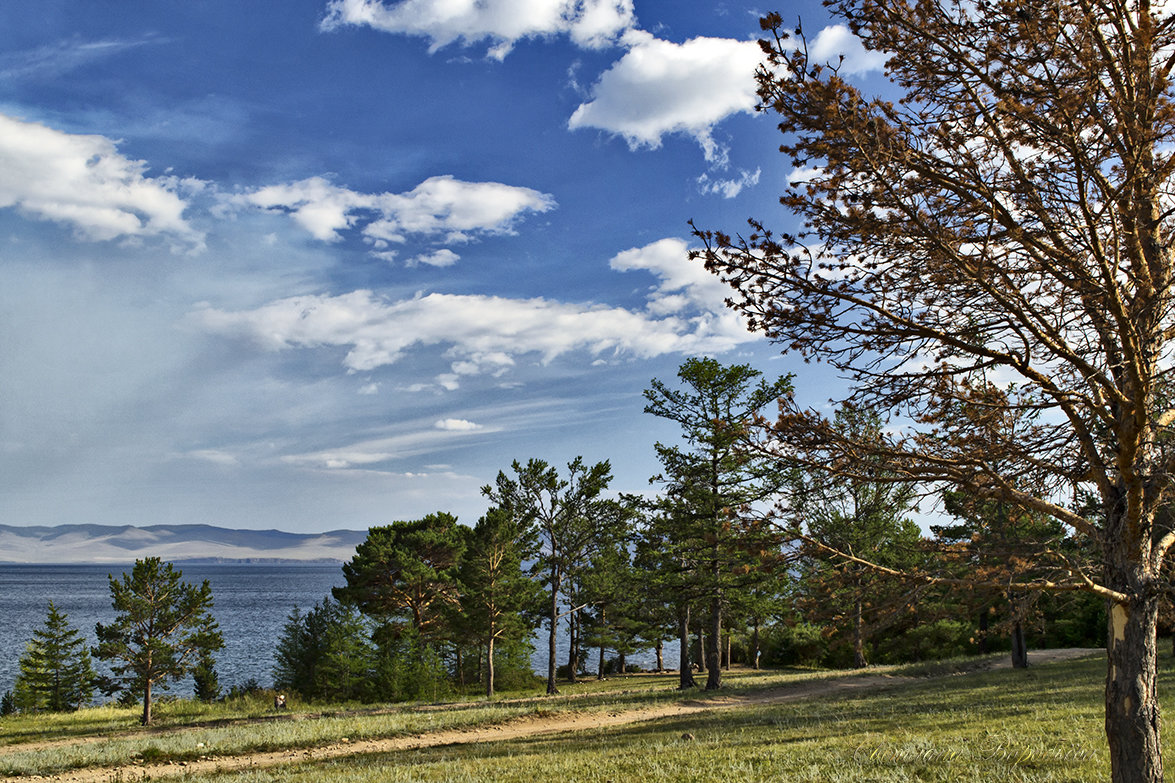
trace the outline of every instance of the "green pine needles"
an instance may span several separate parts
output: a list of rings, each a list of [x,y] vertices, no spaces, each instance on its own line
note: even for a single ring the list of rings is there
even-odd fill
[[[23,712],[54,711],[73,711],[89,703],[93,695],[96,676],[92,667],[89,650],[80,632],[69,624],[67,616],[49,600],[47,617],[44,627],[35,631],[19,664],[20,670],[15,682],[12,697],[12,706]]]
[[[224,646],[217,624],[210,611],[213,604],[211,589],[206,579],[200,587],[181,581],[182,573],[155,556],[136,561],[131,572],[118,579],[109,577],[112,605],[118,614],[110,625],[97,624],[96,631],[99,643],[94,652],[98,658],[109,661],[114,675],[113,690],[141,694],[143,706],[142,724],[149,725],[152,719],[152,697],[154,687],[166,688],[169,683],[185,676],[202,662],[210,667],[208,655]]]

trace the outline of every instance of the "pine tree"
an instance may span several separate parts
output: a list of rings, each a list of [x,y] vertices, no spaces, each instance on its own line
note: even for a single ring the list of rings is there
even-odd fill
[[[472,636],[481,641],[486,651],[485,685],[487,697],[493,697],[495,684],[495,647],[498,642],[527,638],[534,628],[525,611],[538,604],[542,589],[522,571],[522,559],[532,553],[534,545],[525,523],[505,509],[492,507],[471,532],[459,574],[461,593],[460,603],[462,614]]]
[[[547,695],[557,694],[556,677],[556,637],[562,599],[565,595],[567,577],[574,574],[595,546],[601,531],[616,521],[616,503],[602,501],[599,497],[611,481],[611,466],[607,460],[587,467],[580,456],[568,464],[568,478],[561,478],[557,469],[541,459],[530,459],[525,466],[516,461],[511,466],[517,478],[513,479],[500,471],[494,485],[483,487],[483,493],[498,505],[509,509],[532,525],[535,536],[539,543],[539,555],[531,572],[540,574],[547,585],[548,656]]]
[[[840,476],[815,468],[808,469],[794,490],[797,522],[806,533],[801,565],[806,619],[849,633],[855,668],[868,665],[868,648],[873,635],[890,626],[907,614],[923,585],[911,586],[858,562],[845,559],[829,559],[825,552],[829,549],[868,559],[873,563],[896,569],[916,565],[921,538],[919,527],[907,517],[913,506],[915,487],[900,482],[872,456],[859,456],[857,476]],[[848,436],[866,443],[880,438],[884,423],[874,411],[844,406],[835,413],[834,425]]]
[[[223,639],[210,612],[213,602],[210,584],[205,580],[200,588],[180,581],[183,574],[155,556],[136,561],[130,574],[123,573],[121,580],[109,577],[112,606],[118,612],[112,624],[97,624],[96,631],[99,643],[93,652],[99,659],[113,661],[114,687],[127,693],[140,693],[143,701],[142,724],[151,724],[153,691],[185,676],[196,666],[200,656],[223,648]]]
[[[723,609],[728,600],[727,591],[747,581],[743,578],[755,569],[765,544],[761,523],[746,518],[745,511],[772,498],[784,484],[786,475],[773,458],[748,451],[743,445],[753,421],[761,409],[792,391],[790,377],[769,383],[749,365],[724,366],[710,357],[685,360],[677,372],[682,386],[674,390],[655,378],[644,394],[648,402],[644,411],[680,424],[682,431],[683,446],[669,446],[659,443],[655,447],[665,473],[659,479],[667,485],[665,517],[679,529],[672,535],[681,563],[691,569],[694,583],[708,604],[707,633],[709,642],[704,652],[708,690],[720,688],[720,649]]]
[[[215,668],[215,661],[210,651],[203,650],[195,667],[192,671],[195,698],[201,701],[212,702],[219,698],[221,693],[218,674]]]
[[[50,601],[45,626],[35,631],[20,661],[20,670],[14,686],[13,704],[22,711],[73,711],[89,702],[93,694],[96,677],[92,668],[89,651],[79,631],[68,624],[67,616]]]
[[[458,597],[456,573],[465,544],[463,531],[452,514],[438,512],[414,521],[399,521],[370,529],[366,539],[357,547],[355,556],[342,567],[347,584],[332,591],[336,600],[358,607],[363,613],[377,621],[406,626],[423,641],[430,642],[445,637],[446,609],[456,604]]]
[[[357,610],[327,597],[305,614],[295,607],[291,613],[277,644],[273,672],[275,689],[298,692],[305,700],[370,700],[377,695],[378,688],[372,677],[375,663],[375,656],[367,625]]]

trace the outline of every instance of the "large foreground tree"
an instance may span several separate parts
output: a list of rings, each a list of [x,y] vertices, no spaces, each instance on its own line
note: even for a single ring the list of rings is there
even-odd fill
[[[734,287],[734,303],[766,336],[808,357],[828,362],[849,380],[851,402],[904,415],[909,425],[872,444],[839,433],[821,414],[791,405],[761,444],[853,475],[865,454],[883,457],[887,469],[905,480],[945,484],[988,500],[1051,516],[1097,543],[1100,567],[1090,572],[1042,550],[1038,561],[1055,564],[1051,587],[1094,591],[1109,601],[1109,635],[1104,714],[1114,782],[1162,780],[1155,636],[1164,561],[1175,539],[1170,513],[1175,455],[1170,380],[1175,313],[1172,285],[1173,58],[1175,29],[1174,9],[1140,0],[1057,3],[930,0],[833,0],[829,8],[873,51],[888,53],[889,97],[868,96],[834,64],[816,62],[776,13],[764,18],[766,62],[758,74],[761,106],[779,116],[784,152],[797,168],[782,202],[803,218],[800,231],[777,235],[755,220],[744,238],[701,231],[706,264]],[[1098,500],[1088,512],[1074,500],[1087,492]]]
[[[116,689],[141,694],[143,704],[142,725],[152,723],[152,700],[155,687],[166,688],[169,683],[183,677],[195,667],[202,657],[223,647],[223,640],[211,611],[213,600],[209,583],[206,579],[199,587],[181,581],[182,573],[156,556],[136,561],[130,573],[123,573],[121,580],[109,575],[110,594],[116,617],[112,623],[95,625],[98,644],[93,650],[95,657],[110,662]]]

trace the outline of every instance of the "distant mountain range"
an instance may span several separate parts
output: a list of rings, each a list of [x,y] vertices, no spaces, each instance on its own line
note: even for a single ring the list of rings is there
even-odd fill
[[[276,562],[293,561],[316,562],[342,562],[351,558],[357,545],[365,539],[367,531],[339,530],[313,534],[301,534],[272,530],[238,530],[205,525],[159,525],[143,527],[75,524],[71,525],[28,527],[0,525],[0,563],[129,563],[153,555],[172,562]]]

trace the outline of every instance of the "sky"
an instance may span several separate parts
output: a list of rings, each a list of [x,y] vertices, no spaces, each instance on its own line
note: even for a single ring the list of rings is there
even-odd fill
[[[771,379],[794,371],[800,396],[817,404],[836,392],[827,371],[784,356],[724,307],[725,288],[687,257],[693,241],[688,223],[737,233],[753,215],[782,230],[795,225],[777,201],[791,172],[772,117],[754,112],[759,17],[772,9],[803,23],[812,50],[855,78],[876,78],[883,63],[827,18],[818,2],[770,6],[691,0],[188,0],[44,0],[0,5],[0,520],[11,525],[197,523],[298,532],[359,529],[446,510],[471,525],[487,508],[480,489],[517,459],[611,461],[614,492],[650,492],[658,466],[652,444],[676,439],[676,426],[643,413],[643,391],[654,377],[671,383],[681,362],[694,355],[753,365]]]

